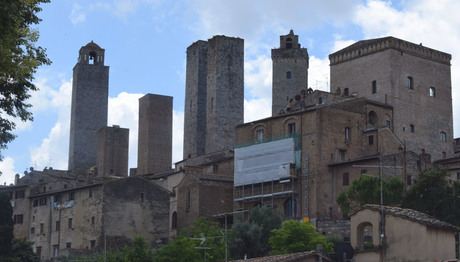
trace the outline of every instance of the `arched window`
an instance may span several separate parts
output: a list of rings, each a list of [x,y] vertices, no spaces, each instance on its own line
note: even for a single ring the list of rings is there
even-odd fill
[[[284,202],[284,209],[285,217],[288,218],[292,218],[296,216],[297,214],[297,206],[296,199],[290,198]]]
[[[446,142],[446,133],[445,132],[441,132],[440,134],[440,138],[441,142]]]
[[[377,84],[375,79],[373,82],[372,80],[372,94],[378,93],[377,92]]]
[[[89,64],[94,64],[96,60],[96,56],[97,56],[95,52],[93,51],[94,52],[90,52],[89,57]]]
[[[171,227],[172,229],[176,229],[177,227],[177,212],[173,212],[172,217],[172,222]]]
[[[286,73],[286,77],[287,79],[291,79],[291,71],[287,71]]]
[[[377,115],[375,111],[370,111],[368,115],[368,120],[369,124],[373,125],[377,125],[378,121],[378,119]]]
[[[373,247],[373,225],[369,222],[362,222],[357,228],[358,232],[358,240],[359,248],[360,250],[369,249]]]

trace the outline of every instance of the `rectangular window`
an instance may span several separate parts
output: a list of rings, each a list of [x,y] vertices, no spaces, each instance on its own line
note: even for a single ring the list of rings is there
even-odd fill
[[[24,190],[19,190],[21,191],[15,191],[15,198],[18,199],[24,198],[25,192]]]
[[[350,129],[351,128],[347,127],[345,129],[345,139],[346,141],[350,140]]]
[[[96,245],[96,240],[92,240],[90,241],[91,249],[94,249]]]
[[[54,249],[53,256],[56,257],[59,255],[59,246],[57,245],[53,245],[53,251]]]
[[[70,249],[71,247],[71,242],[67,242],[66,245],[66,249]]]
[[[46,193],[46,186],[44,186],[43,189],[43,193]]]
[[[456,177],[458,181],[459,179],[460,181],[460,173],[459,171],[456,175],[458,176]]]
[[[68,198],[69,202],[70,200],[74,200],[75,198],[75,193],[73,192],[69,192],[68,194]]]
[[[42,247],[36,247],[36,251],[35,252],[37,256],[41,259],[41,255]]]
[[[412,125],[409,125],[409,132],[414,133],[415,132],[415,128],[414,125],[410,124]]]
[[[40,206],[45,206],[47,202],[47,200],[45,196],[44,198],[40,198],[39,203],[40,201],[39,205],[40,203]]]
[[[45,233],[44,230],[44,223],[40,223],[40,234],[44,234]]]
[[[374,136],[373,135],[369,135],[368,137],[368,141],[369,143],[367,144],[372,145],[374,144]]]
[[[413,78],[411,77],[407,77],[407,88],[410,89],[414,89],[413,80]]]
[[[69,218],[68,221],[68,228],[71,229],[72,229],[72,218]]]
[[[429,95],[432,97],[435,97],[436,95],[436,91],[434,87],[430,87]]]
[[[296,132],[296,127],[295,123],[290,123],[288,126],[288,130],[290,135],[294,135]]]
[[[58,194],[53,196],[54,200],[54,202],[61,202],[61,196]]]
[[[93,193],[92,189],[89,189],[89,198],[92,198],[93,197]]]
[[[218,166],[219,165],[215,164],[213,166],[213,173],[216,174],[218,173]]]
[[[391,122],[388,120],[386,120],[386,127],[390,128],[391,126]]]
[[[345,161],[346,155],[346,150],[339,150],[339,160],[341,161]]]
[[[33,202],[33,207],[34,207],[38,206],[39,202],[39,200],[38,199],[34,199]]]
[[[256,133],[256,139],[258,142],[262,142],[264,137],[264,130],[257,130]]]
[[[31,227],[30,234],[35,234],[35,228],[33,227]]]
[[[344,173],[343,176],[343,186],[348,186],[349,184],[349,173]]]
[[[60,221],[56,221],[55,224],[55,230],[56,232],[60,230]]]
[[[406,184],[410,186],[411,184],[412,186],[412,180],[411,175],[407,175],[407,179]]]
[[[17,214],[19,215],[15,215],[14,214],[13,219],[14,224],[23,224],[23,214]]]
[[[93,226],[95,223],[95,218],[94,216],[91,218],[91,222]]]
[[[441,132],[440,135],[440,141],[442,142],[446,142],[446,133],[445,132]]]
[[[376,80],[375,80],[373,81],[372,82],[372,94],[375,94],[377,91],[377,87]]]

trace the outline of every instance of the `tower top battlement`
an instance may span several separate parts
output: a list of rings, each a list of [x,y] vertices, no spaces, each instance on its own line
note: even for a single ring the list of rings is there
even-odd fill
[[[81,64],[89,64],[100,65],[104,65],[104,61],[105,49],[103,49],[98,45],[92,41],[91,42],[84,46],[80,48],[79,53],[78,63]]]

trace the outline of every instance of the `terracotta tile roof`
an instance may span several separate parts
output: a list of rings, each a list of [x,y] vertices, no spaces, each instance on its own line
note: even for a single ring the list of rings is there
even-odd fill
[[[414,210],[397,207],[383,206],[385,214],[387,214],[399,217],[423,224],[429,227],[435,228],[452,231],[459,231],[458,228],[446,222],[441,221],[433,217],[421,212]],[[372,204],[367,204],[361,209],[369,209],[375,211],[380,211],[381,209],[380,205]]]
[[[316,251],[305,251],[307,252],[303,252],[288,254],[262,257],[246,259],[247,260],[233,260],[233,262],[281,262],[285,262],[304,261],[301,259],[304,259],[310,257],[317,257],[318,255]],[[331,262],[328,258],[323,256],[323,261],[326,262]]]

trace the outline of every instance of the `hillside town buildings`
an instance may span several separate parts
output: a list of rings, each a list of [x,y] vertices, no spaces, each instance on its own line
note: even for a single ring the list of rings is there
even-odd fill
[[[34,249],[45,260],[71,253],[101,251],[108,246],[116,248],[128,243],[137,233],[158,247],[201,216],[231,224],[234,212],[246,214],[255,206],[271,206],[280,210],[286,219],[309,221],[315,225],[320,233],[350,239],[350,220],[344,215],[335,201],[339,193],[347,189],[353,181],[363,175],[402,178],[407,188],[417,181],[419,173],[432,168],[448,168],[454,178],[460,177],[459,144],[453,137],[450,55],[433,49],[392,37],[360,41],[330,55],[331,83],[329,92],[308,88],[309,55],[306,48],[301,48],[298,36],[292,31],[280,37],[280,47],[272,50],[273,71],[272,116],[243,124],[244,86],[244,39],[216,35],[207,41],[197,41],[187,48],[186,81],[184,111],[184,142],[183,159],[171,168],[172,140],[172,97],[148,93],[139,100],[138,164],[136,169],[127,170],[129,131],[119,126],[107,127],[108,66],[104,65],[105,50],[92,42],[80,49],[78,62],[74,69],[69,164],[67,171],[47,169],[40,171],[33,170],[17,180],[15,185],[0,188],[10,194],[14,211],[15,235],[34,242]]]

